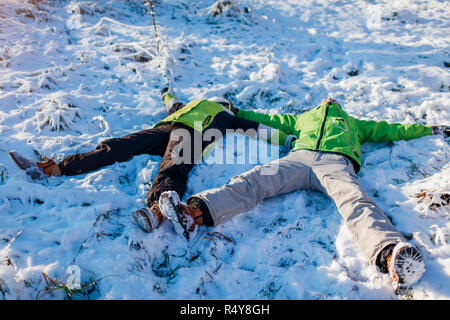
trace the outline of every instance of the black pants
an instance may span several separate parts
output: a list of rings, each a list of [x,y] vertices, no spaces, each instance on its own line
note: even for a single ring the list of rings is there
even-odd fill
[[[190,127],[180,123],[167,123],[151,129],[141,131],[119,138],[108,139],[99,144],[96,149],[90,152],[70,155],[58,164],[63,175],[71,176],[90,172],[117,162],[126,161],[137,155],[145,154],[162,156],[162,160],[156,177],[147,195],[147,202],[150,206],[159,199],[160,194],[165,191],[174,190],[182,198],[185,192],[188,175],[196,161],[201,160],[202,151],[211,143],[215,142],[215,137],[210,141],[202,141],[202,137]],[[214,118],[206,130],[216,129],[224,136],[229,129],[238,130],[243,130],[245,134],[252,135],[248,132],[256,132],[259,124],[253,121],[233,116],[226,112],[220,112]],[[179,154],[186,160],[182,163],[174,163],[173,152],[175,148],[189,151],[189,155]],[[182,129],[186,133],[190,135],[190,139],[184,139],[176,129]]]
[[[158,200],[161,193],[165,191],[175,190],[182,199],[185,192],[188,175],[194,164],[201,156],[202,151],[210,142],[207,143],[200,141],[201,147],[194,145],[194,139],[184,139],[177,134],[177,129],[183,129],[194,138],[194,129],[179,123],[167,123],[151,129],[141,131],[119,138],[112,138],[104,141],[97,146],[96,149],[89,152],[70,155],[58,164],[63,175],[71,176],[90,172],[117,162],[121,162],[126,161],[137,155],[145,154],[162,156],[162,158],[157,175],[147,195],[147,203],[149,205]],[[172,156],[172,152],[175,147],[185,150],[190,150],[191,154],[187,157],[188,161],[181,163],[174,163]],[[188,142],[191,146],[182,146]]]

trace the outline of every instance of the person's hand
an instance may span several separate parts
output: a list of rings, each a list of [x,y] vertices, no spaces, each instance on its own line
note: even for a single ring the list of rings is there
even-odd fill
[[[161,88],[160,95],[162,99],[168,92],[169,90],[169,87],[164,87],[162,90]]]
[[[294,135],[291,134],[287,136],[284,146],[284,148],[286,151],[290,151],[292,148],[292,144],[296,139],[297,141],[297,137]]]
[[[446,138],[450,136],[450,126],[441,125],[437,125],[435,126],[431,126],[431,127],[433,134],[437,134],[442,135]]]
[[[228,100],[229,102],[229,106],[230,110],[234,113],[235,116],[238,112],[239,110],[239,108],[234,107],[233,103],[232,102]]]

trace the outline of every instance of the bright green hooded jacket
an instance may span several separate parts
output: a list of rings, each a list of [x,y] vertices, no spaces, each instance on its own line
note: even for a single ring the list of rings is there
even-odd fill
[[[432,134],[431,127],[418,124],[389,124],[384,121],[379,122],[373,121],[360,120],[350,116],[336,103],[325,102],[321,105],[309,111],[299,114],[294,115],[288,114],[278,114],[272,115],[251,111],[239,110],[237,116],[259,122],[271,127],[277,128],[288,135],[291,134],[298,138],[292,143],[293,150],[298,150],[302,149],[329,152],[333,152],[345,155],[351,158],[356,165],[355,170],[359,171],[361,164],[361,144],[364,142],[374,142],[391,141],[416,138]]]
[[[184,107],[173,113],[161,121],[156,124],[155,127],[166,123],[173,122],[177,122],[182,123],[200,132],[206,129],[218,113],[225,111],[224,107],[219,104],[219,103],[206,100],[194,100],[185,105]]]
[[[219,112],[228,112],[233,115],[233,113],[219,103],[203,99],[195,100],[188,103],[184,106],[156,124],[155,127],[167,123],[173,122],[182,123],[200,132],[202,132],[207,129]],[[272,144],[282,146],[287,143],[288,136],[282,131],[269,128],[268,136],[261,136],[261,138]],[[168,92],[163,99],[164,103],[166,104],[171,100],[177,98]]]

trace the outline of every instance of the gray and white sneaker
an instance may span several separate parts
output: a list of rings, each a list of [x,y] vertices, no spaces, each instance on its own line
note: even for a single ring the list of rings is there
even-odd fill
[[[387,259],[387,264],[389,273],[394,290],[397,293],[403,292],[412,287],[421,277],[425,271],[425,263],[418,249],[412,245],[406,242],[400,242],[394,247],[391,255]]]
[[[186,204],[181,202],[178,194],[174,191],[166,191],[161,194],[159,200],[159,207],[163,216],[172,223],[173,226],[176,233],[184,236],[188,241],[191,235],[195,233],[197,229],[194,220],[186,209],[191,208]]]

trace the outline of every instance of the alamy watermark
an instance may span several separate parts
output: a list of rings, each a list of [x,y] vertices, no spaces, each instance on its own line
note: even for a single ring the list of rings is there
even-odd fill
[[[250,129],[246,130],[240,129],[235,130],[231,129],[227,129],[225,133],[228,139],[224,139],[224,134],[219,130],[214,128],[206,129],[203,133],[197,130],[191,131],[183,128],[179,128],[172,131],[169,144],[173,146],[171,152],[171,160],[175,165],[184,164],[197,164],[201,163],[214,164],[264,164],[261,169],[261,174],[266,175],[272,175],[277,173],[278,169],[278,159],[280,155],[280,149],[271,147],[271,143],[278,144],[279,140],[279,131],[272,129]],[[242,135],[256,140],[256,143],[250,143],[243,145],[236,139],[236,135]],[[215,148],[213,147],[220,141],[224,142],[223,147]],[[213,148],[215,153],[211,154]],[[240,156],[236,157],[237,152]]]

